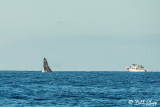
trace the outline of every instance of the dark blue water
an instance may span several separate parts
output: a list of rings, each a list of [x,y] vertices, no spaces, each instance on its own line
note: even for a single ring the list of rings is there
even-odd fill
[[[70,107],[77,106],[82,107],[80,106],[88,107],[86,106],[92,107],[96,106],[103,107],[109,106],[117,107],[121,107],[136,106],[136,104],[139,106],[156,106],[151,104],[157,102],[156,107],[160,105],[160,73],[156,72],[135,73],[127,72],[59,72],[45,73],[30,71],[0,71],[0,106],[15,107],[29,106],[56,107]],[[139,102],[144,99],[144,103],[142,104],[135,102],[138,100]],[[152,103],[149,105],[148,101],[152,100]],[[130,105],[129,103],[130,99],[132,101]]]

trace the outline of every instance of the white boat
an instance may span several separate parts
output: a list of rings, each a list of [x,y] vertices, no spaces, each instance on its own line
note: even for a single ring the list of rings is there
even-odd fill
[[[43,65],[44,69],[43,68],[42,72],[52,72],[52,71],[48,65],[48,63],[46,59],[46,58],[43,59],[44,67]]]
[[[147,72],[147,69],[146,71],[142,65],[132,64],[132,66],[128,66],[126,67],[129,72]]]

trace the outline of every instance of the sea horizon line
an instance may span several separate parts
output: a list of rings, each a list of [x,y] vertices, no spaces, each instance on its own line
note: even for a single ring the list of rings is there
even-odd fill
[[[52,72],[130,72],[128,71],[121,70],[123,71],[119,70],[57,70]],[[41,70],[0,70],[0,72],[6,72],[13,71],[11,72],[15,71],[22,72],[26,71],[29,72],[41,72]],[[160,72],[160,71],[147,71],[150,72]]]

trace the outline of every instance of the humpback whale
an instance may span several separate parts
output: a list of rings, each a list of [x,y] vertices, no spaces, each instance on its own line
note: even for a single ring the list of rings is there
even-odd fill
[[[52,71],[48,65],[48,63],[45,57],[43,60],[44,66],[43,64],[44,70],[43,68],[42,72],[52,72]]]

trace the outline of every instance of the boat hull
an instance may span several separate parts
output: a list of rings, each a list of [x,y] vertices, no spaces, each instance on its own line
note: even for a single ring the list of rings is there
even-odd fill
[[[131,72],[147,72],[147,70],[138,70],[137,70],[132,69],[127,71]]]

